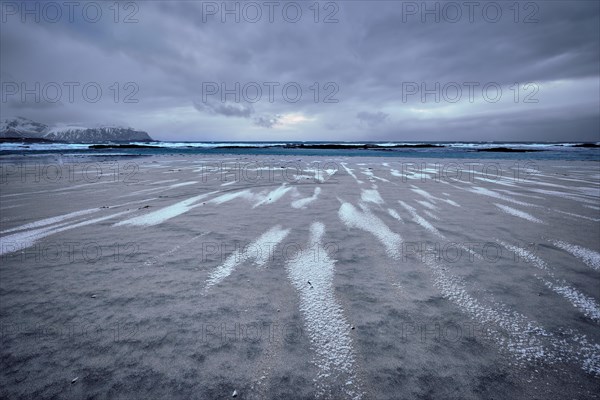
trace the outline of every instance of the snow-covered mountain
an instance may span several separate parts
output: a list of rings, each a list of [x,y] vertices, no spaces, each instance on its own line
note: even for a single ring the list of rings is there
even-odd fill
[[[17,117],[17,118],[0,121],[0,138],[42,138],[47,129],[47,125],[32,121],[22,117]]]
[[[124,142],[139,141],[151,141],[153,140],[145,131],[138,131],[128,127],[107,126],[87,127],[71,125],[62,125],[50,126],[21,117],[9,119],[0,122],[0,138],[36,139],[74,143]]]

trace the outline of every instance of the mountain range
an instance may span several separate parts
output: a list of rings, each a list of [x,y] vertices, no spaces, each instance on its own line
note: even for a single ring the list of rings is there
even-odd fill
[[[146,132],[127,127],[111,126],[103,126],[87,127],[72,125],[59,125],[51,126],[22,117],[11,118],[0,122],[0,140],[5,141],[17,140],[36,141],[64,142],[69,143],[90,143],[113,142],[154,141]]]

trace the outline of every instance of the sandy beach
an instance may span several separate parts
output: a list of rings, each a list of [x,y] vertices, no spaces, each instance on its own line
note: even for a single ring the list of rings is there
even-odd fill
[[[283,399],[600,399],[600,171],[598,163],[585,161],[421,159],[374,157],[237,156],[181,155],[138,157],[73,157],[51,156],[3,158],[0,204],[0,303],[1,351],[0,397],[8,399],[226,399]]]

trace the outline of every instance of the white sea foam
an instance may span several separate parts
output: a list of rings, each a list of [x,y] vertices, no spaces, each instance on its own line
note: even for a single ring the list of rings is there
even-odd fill
[[[358,210],[352,205],[348,203],[343,203],[338,212],[339,217],[349,228],[358,228],[373,234],[384,246],[388,255],[393,258],[400,258],[400,249],[402,242],[401,236],[391,231],[386,224],[370,212],[363,210],[362,212]]]
[[[352,399],[360,399],[364,397],[354,370],[355,358],[352,341],[350,336],[351,328],[344,315],[342,308],[335,299],[333,281],[335,270],[335,260],[330,258],[322,243],[325,229],[324,225],[318,222],[311,224],[308,246],[315,249],[319,256],[315,257],[314,252],[301,252],[299,256],[287,263],[288,276],[300,296],[300,310],[303,315],[307,332],[309,336],[311,345],[316,354],[315,364],[318,368],[318,375],[315,380],[318,390],[317,397],[330,397]],[[341,392],[336,388],[341,381]]]
[[[237,250],[227,257],[224,263],[216,268],[209,276],[207,280],[205,290],[219,283],[232,274],[237,267],[244,262],[251,261],[258,266],[263,267],[272,255],[272,252],[279,243],[284,240],[289,233],[289,229],[283,229],[279,226],[274,226],[263,234],[247,247],[241,250]]]
[[[494,203],[494,205],[502,210],[507,213],[514,216],[533,222],[538,223],[542,223],[544,222],[527,213],[502,204]]]

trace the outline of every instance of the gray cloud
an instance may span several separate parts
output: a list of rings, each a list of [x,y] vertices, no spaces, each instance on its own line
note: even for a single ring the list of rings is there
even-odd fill
[[[87,102],[79,90],[73,102],[61,98],[62,107],[30,107],[16,96],[2,103],[2,118],[20,114],[45,123],[79,121],[94,123],[113,121],[148,131],[154,138],[170,140],[258,140],[270,138],[274,129],[285,128],[287,138],[299,140],[436,140],[541,140],[598,140],[600,110],[600,3],[592,1],[544,1],[519,3],[519,15],[514,14],[513,2],[478,2],[472,23],[465,8],[456,24],[444,19],[445,2],[429,2],[428,8],[440,7],[440,22],[434,21],[435,15],[408,14],[404,6],[412,2],[366,1],[338,2],[337,23],[322,23],[328,12],[322,9],[317,24],[308,3],[302,3],[302,19],[296,23],[285,22],[280,3],[272,23],[267,20],[267,9],[257,23],[229,20],[222,24],[221,15],[207,16],[203,11],[204,2],[151,2],[137,2],[136,23],[122,23],[132,10],[121,8],[117,24],[107,2],[101,20],[93,24],[82,18],[80,8],[73,22],[68,21],[66,9],[59,23],[27,21],[22,24],[20,15],[7,15],[0,36],[2,82],[79,83],[95,82],[104,89],[99,102]],[[224,83],[229,88],[251,82],[276,82],[272,100],[266,88],[257,102],[227,98],[228,102],[200,102],[204,82]],[[502,100],[496,103],[483,100],[481,88],[490,82],[502,87]],[[304,91],[297,102],[287,101],[281,87],[290,82],[298,83]],[[463,88],[463,97],[451,103],[440,91],[454,82]],[[490,4],[499,4],[503,11],[498,23],[485,20],[482,10]],[[134,82],[139,89],[133,96],[138,103],[124,103],[127,82]],[[536,103],[524,103],[525,97],[533,93],[522,88],[525,83],[537,84]],[[336,103],[326,103],[328,81],[337,85]],[[474,101],[469,101],[464,83],[478,83]],[[421,88],[434,89],[439,83],[439,92],[422,98]],[[418,94],[404,96],[407,83],[419,88]],[[524,23],[531,14],[538,22]],[[120,92],[115,100],[115,82]]]
[[[389,116],[389,114],[380,111],[375,113],[364,111],[362,111],[357,113],[356,117],[361,121],[372,127],[380,124],[384,122]]]
[[[239,103],[212,101],[195,101],[194,106],[198,111],[205,112],[212,115],[219,115],[227,117],[234,117],[249,118],[254,112],[253,106]]]
[[[271,116],[259,116],[254,118],[254,124],[261,127],[268,128],[272,128],[278,124],[280,119],[281,119],[281,115],[273,115]]]

